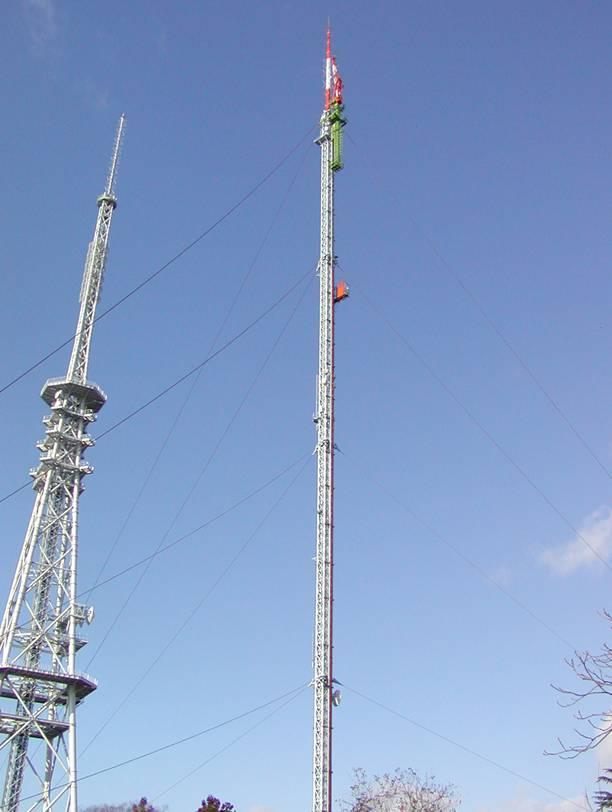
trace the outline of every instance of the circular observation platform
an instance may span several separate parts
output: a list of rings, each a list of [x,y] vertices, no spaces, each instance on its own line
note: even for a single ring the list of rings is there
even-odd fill
[[[47,380],[41,392],[41,397],[49,406],[53,406],[58,392],[63,391],[69,394],[74,394],[79,400],[84,400],[86,408],[96,413],[100,410],[107,400],[107,397],[103,390],[96,384],[90,381],[82,382],[78,382],[63,378],[55,378]]]

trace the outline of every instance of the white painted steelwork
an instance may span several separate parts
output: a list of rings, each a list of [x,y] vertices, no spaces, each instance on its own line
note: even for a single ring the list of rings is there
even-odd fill
[[[52,414],[44,419],[45,437],[37,446],[41,452],[39,466],[32,472],[35,502],[0,628],[0,759],[6,757],[1,812],[35,809],[77,811],[76,707],[96,686],[94,679],[76,671],[75,653],[86,643],[77,636],[78,627],[92,618],[88,608],[77,603],[78,508],[83,478],[93,470],[84,460],[84,452],[95,443],[86,430],[106,401],[105,393],[87,377],[92,332],[107,255],[110,226],[116,204],[115,183],[125,121],[121,115],[104,193],[98,199],[98,214],[94,235],[88,251],[81,290],[79,319],[66,378],[48,380],[41,393]],[[28,749],[32,738],[42,745]]]
[[[332,776],[333,640],[333,573],[334,489],[334,309],[335,305],[334,202],[334,151],[333,128],[343,126],[341,94],[336,93],[331,97],[331,55],[330,34],[328,30],[326,56],[325,105],[320,124],[320,135],[317,141],[321,149],[321,221],[319,273],[320,281],[320,319],[317,405],[315,419],[317,433],[316,578],[313,666],[314,708],[313,735],[313,812],[332,812]]]

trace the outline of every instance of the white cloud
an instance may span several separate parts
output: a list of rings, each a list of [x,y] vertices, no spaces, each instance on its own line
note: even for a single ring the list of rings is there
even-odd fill
[[[54,0],[22,0],[23,4],[26,21],[31,38],[35,46],[42,47],[54,40],[58,33],[58,26],[56,9]]]
[[[589,515],[582,523],[578,530],[579,534],[572,539],[558,546],[549,548],[542,553],[540,557],[541,562],[557,575],[566,576],[581,568],[591,567],[601,563],[598,556],[607,561],[612,551],[612,510],[608,507],[603,507]]]

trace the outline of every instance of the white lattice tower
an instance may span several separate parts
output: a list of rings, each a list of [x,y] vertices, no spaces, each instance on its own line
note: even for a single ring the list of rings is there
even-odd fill
[[[97,687],[93,679],[76,671],[75,654],[86,642],[78,637],[78,627],[92,619],[92,609],[77,603],[78,509],[83,477],[92,472],[83,455],[94,442],[86,431],[107,399],[101,388],[87,379],[92,331],[106,262],[111,221],[116,204],[115,182],[126,119],[121,115],[104,193],[98,199],[98,213],[94,235],[88,250],[81,290],[79,319],[66,378],[48,380],[40,394],[50,408],[50,416],[44,418],[45,436],[37,445],[41,452],[39,465],[32,473],[35,502],[0,628],[0,758],[5,761],[1,811],[64,809],[68,812],[77,812],[76,709],[80,702]]]
[[[320,135],[317,141],[321,149],[321,224],[319,272],[320,282],[320,318],[318,392],[315,420],[317,428],[317,493],[315,618],[313,664],[314,710],[313,735],[313,812],[332,812],[332,711],[334,704],[334,682],[332,665],[333,643],[333,547],[334,515],[334,312],[335,304],[349,293],[345,285],[335,286],[334,219],[334,173],[342,167],[342,129],[344,125],[341,81],[331,54],[330,33],[328,29],[327,37],[325,105],[320,124]]]

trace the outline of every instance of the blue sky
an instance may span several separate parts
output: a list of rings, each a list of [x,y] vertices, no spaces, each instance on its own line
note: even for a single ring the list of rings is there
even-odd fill
[[[612,554],[610,363],[611,79],[612,9],[605,3],[450,2],[86,3],[24,0],[5,7],[0,35],[6,68],[0,76],[5,124],[2,130],[2,384],[68,337],[75,326],[81,273],[120,112],[128,117],[102,307],[109,306],[180,250],[252,188],[297,143],[297,151],[249,201],[165,272],[96,326],[90,373],[110,397],[91,433],[101,434],[232,337],[316,265],[318,249],[319,154],[312,142],[321,108],[323,32],[330,15],[348,112],[345,170],[337,177],[337,254],[352,295],[337,314],[336,676],[347,687],[335,720],[335,798],[346,797],[354,766],[376,773],[406,766],[456,784],[466,812],[570,812],[572,805],[361,699],[351,688],[574,802],[612,760],[612,747],[567,763],[542,754],[560,737],[571,739],[572,715],[558,707],[550,683],[573,684],[564,660],[576,648],[598,649],[608,630],[597,612],[609,605],[610,570],[591,555],[576,530],[609,562]],[[79,761],[82,776],[221,722],[300,686],[310,679],[314,571],[314,402],[318,299],[314,278],[206,368],[192,389],[185,384],[101,440],[88,456],[96,469],[82,498],[80,586],[89,588],[114,545],[104,579],[204,523],[294,464],[290,471],[219,520],[154,560],[116,626],[104,637],[143,568],[128,573],[91,593],[97,614],[79,664],[101,683],[79,712],[81,750],[108,723]],[[241,812],[296,812],[310,805],[311,698],[308,689],[267,720],[269,709],[125,768],[82,781],[80,803],[119,802],[145,794],[172,810],[193,809],[209,791],[234,802]],[[33,465],[45,407],[37,397],[43,381],[66,370],[66,349],[0,396],[4,433],[0,492],[17,488]],[[33,500],[27,489],[2,505],[1,593],[6,595]],[[181,408],[180,417],[140,498],[136,499]],[[227,744],[225,752],[166,792]],[[494,585],[494,581],[548,626],[552,632]]]

